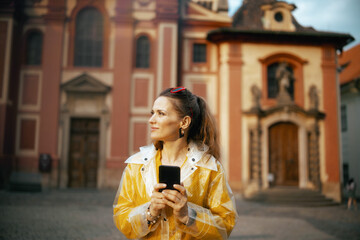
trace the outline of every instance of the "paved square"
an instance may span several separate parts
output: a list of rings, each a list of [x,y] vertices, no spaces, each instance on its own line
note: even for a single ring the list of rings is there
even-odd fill
[[[38,193],[0,191],[0,240],[20,240],[24,239],[49,240],[79,239],[86,240],[123,240],[127,239],[115,228],[112,219],[112,205],[115,195],[115,191],[105,190],[69,190],[54,190]],[[248,202],[238,198],[237,203],[239,220],[229,239],[256,240],[315,239],[319,240],[352,239],[360,239],[360,211],[346,210],[345,205],[329,207],[307,208],[272,206],[261,203]]]

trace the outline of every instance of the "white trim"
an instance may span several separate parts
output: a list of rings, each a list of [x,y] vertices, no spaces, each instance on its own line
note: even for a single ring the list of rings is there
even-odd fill
[[[217,105],[218,100],[217,87],[217,76],[212,74],[184,74],[184,85],[185,87],[190,89],[190,91],[193,91],[193,84],[200,83],[205,83],[207,87],[206,90],[207,101],[210,108],[212,114],[216,115],[217,113],[218,106]]]
[[[218,48],[216,44],[209,43],[211,44],[207,45],[210,47],[210,54],[209,58],[210,70],[212,72],[217,72],[218,70],[218,55],[217,57]]]
[[[188,31],[184,31],[183,36],[184,38],[195,39],[206,39],[207,35],[207,32],[198,32]]]
[[[230,97],[229,72],[228,58],[230,50],[228,43],[220,45],[220,57],[219,80],[220,86],[219,97],[220,97],[219,101],[221,108],[219,108],[220,134],[220,138],[222,150],[221,163],[222,161],[227,176],[229,176],[229,147],[230,143],[229,134],[230,113],[229,108]]]
[[[40,116],[39,116],[35,114],[19,114],[17,119],[16,128],[16,155],[19,156],[37,156],[38,150],[39,130],[39,128]],[[34,150],[21,150],[20,147],[20,139],[21,121],[25,119],[35,120],[36,123],[35,128]]]
[[[183,53],[183,57],[182,62],[183,60],[183,71],[189,71],[190,69],[190,61],[191,63],[190,56],[191,47],[190,49],[190,43],[189,39],[184,39],[183,42],[183,49],[184,49]]]
[[[172,86],[176,86],[176,81],[177,63],[176,59],[177,55],[177,24],[175,23],[160,23],[159,26],[159,35],[160,37],[158,43],[158,52],[157,73],[157,78],[156,95],[159,95],[162,90],[163,77],[163,65],[164,61],[163,57],[164,49],[163,50],[164,42],[164,29],[168,27],[172,29],[172,41],[173,39],[171,46],[171,74],[170,85]]]
[[[7,29],[7,37],[5,47],[5,51],[4,68],[4,72],[2,77],[3,79],[3,91],[0,100],[0,104],[6,104],[8,100],[8,92],[9,76],[10,62],[11,54],[10,56],[12,45],[12,35],[13,23],[13,19],[9,18],[0,18],[0,21],[6,21],[8,22]]]
[[[172,40],[173,38],[172,45],[172,62],[171,81],[170,79],[171,86],[176,86],[177,84],[176,85],[177,61],[177,40],[178,42],[177,27],[178,27],[177,24],[171,24],[174,26]]]
[[[131,100],[130,98],[131,113],[136,114],[149,114],[151,110],[153,100],[154,78],[153,74],[149,73],[135,73],[132,75],[131,86]],[[148,89],[148,93],[147,106],[145,107],[136,107],[134,97],[135,99],[135,93],[136,89],[135,88],[135,84],[136,78],[145,78],[148,80],[149,84]]]
[[[64,46],[63,50],[62,65],[64,67],[66,67],[68,63],[69,44],[70,39],[69,32],[69,24],[65,24],[64,29],[64,42],[63,46]]]
[[[110,24],[111,30],[109,36],[109,55],[109,69],[113,69],[114,67],[115,49],[116,43],[115,39],[116,29],[115,25],[112,21]]]
[[[35,111],[39,111],[41,107],[41,103],[42,87],[42,71],[40,70],[22,70],[20,74],[20,82],[19,95],[19,99],[18,106],[19,110],[26,110]],[[24,76],[28,74],[37,75],[38,75],[38,87],[37,104],[35,105],[26,104],[22,104],[22,99],[24,88]]]
[[[132,155],[138,151],[133,152],[134,145],[134,123],[146,123],[147,125],[147,134],[146,145],[149,145],[151,141],[150,138],[150,126],[148,123],[149,118],[145,117],[132,117],[130,120],[129,137],[129,147],[128,152],[129,150],[129,155]]]

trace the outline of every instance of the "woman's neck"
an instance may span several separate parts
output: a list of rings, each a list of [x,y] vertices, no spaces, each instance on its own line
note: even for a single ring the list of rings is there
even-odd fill
[[[186,140],[181,139],[179,142],[180,138],[179,140],[170,142],[164,142],[162,152],[162,163],[165,165],[176,165],[181,166],[184,161],[185,161],[186,157],[187,148],[187,144]]]

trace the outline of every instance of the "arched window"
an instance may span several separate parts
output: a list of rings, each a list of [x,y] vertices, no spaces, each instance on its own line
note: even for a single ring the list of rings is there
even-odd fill
[[[280,62],[276,62],[271,64],[267,67],[267,88],[268,86],[267,93],[269,99],[273,98],[273,99],[277,97],[279,90],[279,83],[276,75],[281,63]],[[294,79],[292,78],[293,79],[289,79],[288,84],[289,84],[287,89],[291,99],[294,99]],[[292,67],[288,64],[287,63],[286,69],[289,73],[292,77],[293,75],[293,71]]]
[[[33,31],[28,34],[26,41],[26,55],[25,64],[30,65],[41,65],[42,59],[42,49],[43,39],[43,35],[41,32],[37,31]]]
[[[102,67],[103,55],[103,18],[100,12],[95,8],[85,8],[79,12],[76,18],[75,38],[74,61],[74,66],[98,67]]]
[[[150,42],[148,37],[146,36],[142,36],[138,38],[136,42],[136,68],[149,68],[150,62],[149,64],[150,54]]]

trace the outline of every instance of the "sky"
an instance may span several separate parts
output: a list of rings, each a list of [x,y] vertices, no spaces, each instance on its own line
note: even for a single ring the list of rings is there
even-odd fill
[[[346,50],[360,43],[360,0],[285,0],[285,2],[295,4],[297,8],[292,12],[297,21],[304,27],[308,27],[310,26],[320,31],[326,31],[351,34],[356,40],[344,47],[345,51]],[[228,0],[229,6],[229,15],[232,16],[241,5],[243,0]]]

